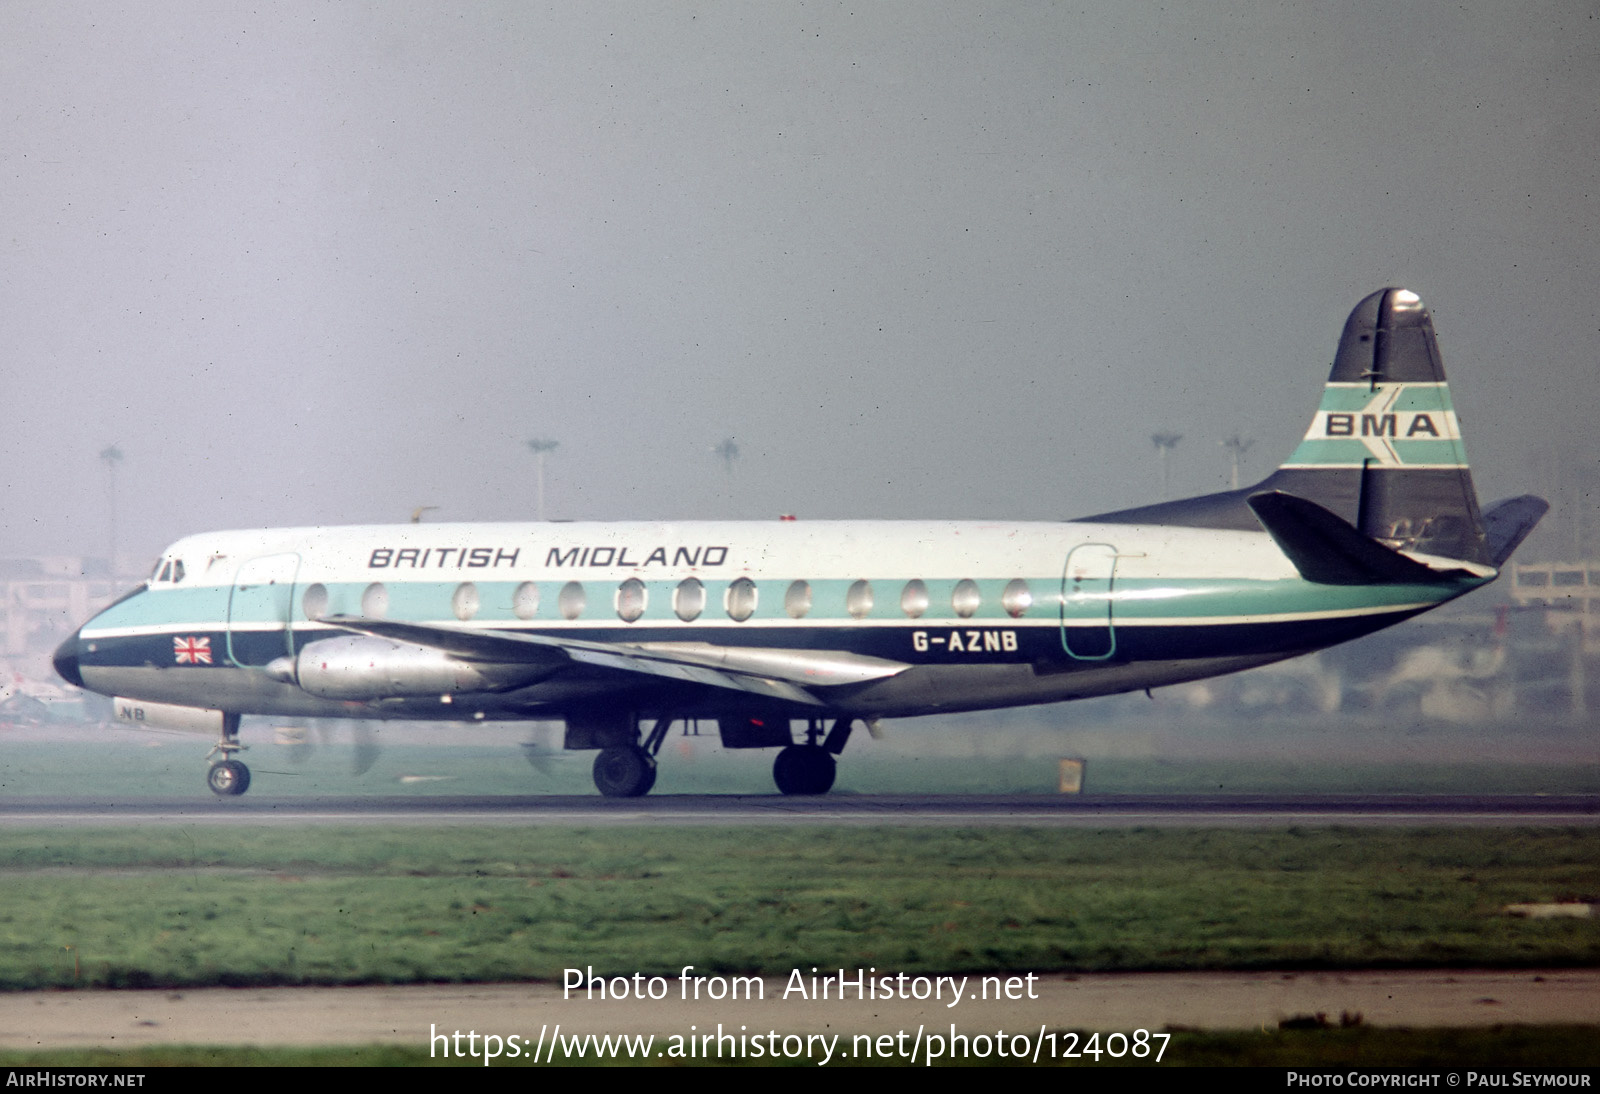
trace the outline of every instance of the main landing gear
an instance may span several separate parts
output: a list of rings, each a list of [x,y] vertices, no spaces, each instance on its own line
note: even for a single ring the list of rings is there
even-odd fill
[[[778,790],[785,795],[811,796],[824,794],[830,790],[836,778],[836,762],[834,756],[818,745],[791,745],[782,749],[774,761],[773,777]]]
[[[855,720],[845,717],[835,719],[830,729],[822,718],[807,721],[804,743],[795,743],[788,719],[724,719],[718,724],[724,749],[781,747],[772,768],[776,788],[785,795],[814,796],[828,793],[835,781],[838,757],[850,737]],[[641,739],[628,741],[639,733],[635,716],[605,715],[606,720],[568,721],[568,748],[601,747],[591,769],[596,788],[606,797],[625,798],[644,796],[656,785],[657,756],[674,718],[669,716],[657,718],[650,732]]]
[[[666,717],[657,719],[648,736],[640,743],[603,748],[597,756],[593,768],[593,779],[602,796],[622,798],[637,797],[647,794],[655,785],[657,769],[656,757],[673,719]]]
[[[791,744],[780,751],[774,762],[773,776],[777,789],[786,796],[814,796],[827,793],[833,786],[836,776],[836,757],[844,748],[853,727],[853,719],[839,718],[824,739],[821,719],[808,720],[805,744]]]
[[[654,757],[640,745],[602,749],[596,757],[593,767],[593,781],[603,796],[622,798],[644,796],[653,787],[656,780],[656,762]]]
[[[221,754],[222,759],[211,766],[207,775],[207,782],[212,792],[222,797],[242,796],[249,788],[251,779],[248,766],[232,757],[245,748],[238,739],[241,717],[238,713],[224,713],[221,735],[209,756]]]

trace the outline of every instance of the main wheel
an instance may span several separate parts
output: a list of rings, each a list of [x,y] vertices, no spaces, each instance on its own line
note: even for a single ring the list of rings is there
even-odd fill
[[[776,786],[785,795],[819,795],[827,793],[833,785],[836,774],[835,757],[820,745],[790,745],[780,751],[774,763],[773,775]]]
[[[642,747],[634,746],[604,749],[597,755],[593,768],[593,778],[597,788],[604,797],[636,797],[646,795],[654,785],[656,777],[656,761]]]
[[[219,796],[238,796],[244,794],[250,786],[250,773],[248,767],[239,761],[227,760],[213,765],[209,770],[207,780],[210,789]]]

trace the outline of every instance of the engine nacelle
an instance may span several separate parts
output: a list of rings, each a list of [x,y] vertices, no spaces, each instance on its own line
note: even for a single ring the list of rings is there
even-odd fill
[[[532,682],[548,671],[537,666],[466,662],[437,649],[368,636],[349,635],[316,641],[305,646],[293,660],[282,658],[267,667],[271,674],[322,698],[360,701],[393,698],[415,698],[501,690]]]

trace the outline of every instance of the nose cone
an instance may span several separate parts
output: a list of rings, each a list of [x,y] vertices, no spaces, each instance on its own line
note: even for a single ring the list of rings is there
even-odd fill
[[[75,632],[61,644],[55,652],[53,659],[54,668],[58,676],[77,687],[84,687],[79,665],[79,635]]]

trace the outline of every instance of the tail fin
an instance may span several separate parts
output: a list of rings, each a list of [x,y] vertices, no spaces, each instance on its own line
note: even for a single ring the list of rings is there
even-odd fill
[[[1418,295],[1402,289],[1388,289],[1364,299],[1348,318],[1324,395],[1305,437],[1273,480],[1292,472],[1314,492],[1308,495],[1314,502],[1319,476],[1331,473],[1358,476],[1356,506],[1351,522],[1361,533],[1395,548],[1476,562],[1487,562],[1483,525],[1430,316]]]
[[[1492,563],[1504,544],[1490,545],[1472,483],[1429,312],[1415,293],[1390,287],[1363,299],[1348,317],[1320,404],[1302,441],[1284,465],[1260,483],[1244,489],[1097,516],[1090,520],[1252,530],[1262,528],[1247,499],[1264,492],[1279,492],[1312,501],[1386,547],[1478,563]]]

